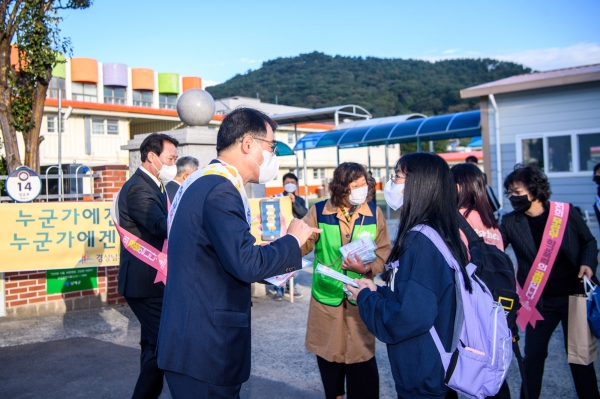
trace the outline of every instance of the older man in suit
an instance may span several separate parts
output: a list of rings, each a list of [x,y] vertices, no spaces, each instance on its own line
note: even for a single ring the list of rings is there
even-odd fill
[[[118,197],[118,223],[123,229],[159,250],[163,248],[164,241],[167,237],[167,193],[162,181],[171,180],[175,175],[175,163],[177,159],[177,140],[165,134],[151,134],[142,143],[140,150],[142,164],[123,186]],[[140,372],[132,398],[158,398],[162,391],[164,373],[158,368],[155,354],[165,285],[161,282],[155,283],[157,271],[133,255],[121,244],[119,273],[118,278],[118,292],[124,297],[141,324],[141,341]]]
[[[276,177],[278,166],[274,153],[276,149],[273,130],[277,126],[266,114],[250,108],[238,108],[225,117],[218,132],[217,145],[218,158],[186,181],[174,200],[169,243],[169,270],[159,336],[158,353],[158,365],[163,369],[173,398],[239,398],[240,385],[250,377],[250,331],[251,283],[301,268],[300,246],[317,230],[310,227],[300,219],[294,219],[287,230],[287,234],[265,246],[256,246],[248,224],[252,221],[243,185],[248,182],[264,183]]]
[[[183,182],[194,172],[199,169],[199,163],[197,159],[193,157],[189,156],[185,156],[178,159],[176,163],[177,170],[177,174],[174,179],[168,182],[165,187],[171,204],[177,191]]]

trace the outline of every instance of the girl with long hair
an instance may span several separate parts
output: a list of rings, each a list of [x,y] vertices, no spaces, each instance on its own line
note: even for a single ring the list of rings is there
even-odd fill
[[[453,166],[450,170],[453,179],[457,186],[458,194],[458,208],[460,212],[470,225],[476,232],[487,244],[494,245],[503,251],[504,247],[501,234],[486,193],[485,175],[481,171],[476,165],[469,163],[463,163]],[[461,231],[461,238],[468,248],[468,242],[464,234]]]
[[[450,350],[456,310],[454,271],[450,267],[441,253],[429,238],[418,231],[420,225],[428,225],[438,233],[460,265],[465,276],[466,288],[471,289],[464,267],[468,264],[466,249],[460,237],[458,225],[456,186],[450,175],[448,164],[438,155],[428,153],[415,153],[402,156],[396,164],[395,173],[387,183],[384,191],[386,200],[391,207],[400,209],[400,223],[397,237],[387,262],[392,267],[386,278],[387,286],[379,287],[367,279],[357,280],[360,288],[346,287],[357,300],[359,312],[369,331],[386,344],[397,393],[399,398],[444,398],[448,390],[444,382],[445,374],[440,355],[429,333],[431,326],[435,327],[446,350]]]

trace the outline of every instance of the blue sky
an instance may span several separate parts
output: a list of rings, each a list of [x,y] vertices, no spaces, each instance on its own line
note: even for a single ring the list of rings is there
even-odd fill
[[[262,61],[316,51],[332,55],[427,59],[433,61],[446,58],[490,57],[522,63],[537,70],[547,70],[600,62],[600,0],[557,1],[553,0],[507,0],[494,2],[457,0],[383,1],[326,0],[278,1],[256,0],[249,1],[227,0],[207,2],[188,0],[96,0],[90,9],[63,12],[62,34],[72,39],[74,56],[90,57],[102,62],[120,62],[132,67],[148,67],[160,72],[176,72],[184,76],[200,76],[208,83],[223,82],[237,74],[260,67]]]

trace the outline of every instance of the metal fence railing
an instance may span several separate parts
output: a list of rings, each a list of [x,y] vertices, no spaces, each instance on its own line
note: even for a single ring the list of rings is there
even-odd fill
[[[45,174],[39,176],[42,181],[42,191],[34,202],[65,201],[78,201],[101,198],[100,194],[94,193],[94,178],[101,176],[97,174],[80,173],[78,167],[75,174],[47,174],[52,167],[47,170]],[[6,195],[1,195],[0,202],[13,202],[12,198]],[[62,184],[58,184],[56,188],[48,186],[51,180],[59,181],[61,178]],[[6,181],[8,177],[7,175],[0,175],[0,181]],[[86,184],[89,184],[89,191],[84,189]],[[69,192],[65,192],[65,187],[67,187]],[[89,183],[82,180],[84,179],[89,180]],[[80,179],[82,179],[80,185]]]

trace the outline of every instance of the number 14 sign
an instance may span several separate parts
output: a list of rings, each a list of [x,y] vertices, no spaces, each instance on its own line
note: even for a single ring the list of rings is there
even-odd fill
[[[18,202],[31,202],[41,193],[41,178],[32,170],[26,167],[22,167],[15,170],[8,176],[6,184],[6,190],[9,196],[14,200]]]

